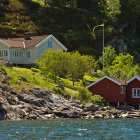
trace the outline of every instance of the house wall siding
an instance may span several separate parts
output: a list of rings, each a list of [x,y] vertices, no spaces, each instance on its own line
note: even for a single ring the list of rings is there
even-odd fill
[[[140,88],[140,81],[138,79],[134,79],[134,80],[129,83],[128,83],[127,87],[127,91],[126,98],[127,104],[131,104],[140,105],[140,98],[132,98],[132,88]]]
[[[40,57],[39,56],[43,53],[48,49],[48,45],[47,43],[48,41],[52,41],[52,47],[51,49],[55,50],[59,49],[63,50],[63,48],[52,38],[48,39],[46,39],[39,47],[29,48],[24,48],[26,49],[22,48],[9,48],[4,44],[1,42],[0,43],[0,50],[7,49],[8,51],[8,57],[4,57],[7,59],[11,61],[12,63],[17,64],[31,64],[35,63],[36,59]],[[16,51],[20,50],[24,52],[24,57],[19,57],[11,56],[10,52],[14,50]],[[28,50],[30,53],[30,58],[27,58],[27,54]]]
[[[90,90],[93,94],[97,94],[101,96],[105,99],[106,102],[112,103],[116,103],[121,102],[119,103],[124,103],[124,94],[121,94],[121,86],[107,79],[103,79],[103,80],[90,87],[89,88],[89,92]]]
[[[51,39],[44,41],[43,44],[42,44],[38,47],[37,47],[36,51],[36,55],[38,59],[40,55],[48,49],[49,49],[47,45],[48,40],[49,41],[52,41],[52,48],[50,49],[56,50],[60,49],[63,50],[61,46],[52,39]]]
[[[9,50],[9,48],[4,44],[0,42],[0,50],[6,49]],[[7,59],[9,58],[7,57],[3,57]]]
[[[10,55],[10,61],[11,61],[15,64],[33,64],[35,62],[36,58],[36,49],[35,48],[27,49],[13,48],[8,49],[11,51],[16,50],[20,50],[24,52],[24,57],[20,58],[21,57],[12,57],[14,56],[11,57]],[[30,51],[30,58],[27,58],[27,52]]]

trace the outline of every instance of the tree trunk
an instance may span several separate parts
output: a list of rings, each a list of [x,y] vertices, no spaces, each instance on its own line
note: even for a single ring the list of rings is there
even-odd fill
[[[74,86],[74,80],[73,82],[73,88]]]
[[[44,0],[44,4],[46,7],[47,1],[47,0]]]
[[[55,76],[55,84],[56,82],[56,74]]]
[[[85,87],[85,84],[83,76],[82,76],[81,80],[82,79],[83,86]]]
[[[74,8],[77,8],[77,0],[74,0]]]

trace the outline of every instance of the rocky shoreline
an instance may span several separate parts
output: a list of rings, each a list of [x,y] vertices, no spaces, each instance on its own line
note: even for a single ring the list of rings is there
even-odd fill
[[[140,118],[140,110],[136,110],[132,109],[131,111],[121,110],[116,109],[108,106],[104,107],[96,105],[89,103],[85,105],[82,104],[78,101],[71,99],[72,100],[67,100],[60,96],[52,93],[45,89],[41,88],[33,88],[30,90],[23,90],[19,95],[15,92],[11,91],[5,87],[2,87],[2,92],[7,91],[5,92],[7,93],[0,97],[0,120],[21,120],[26,119],[31,120],[40,119],[45,120],[49,119],[70,118],[92,119],[95,118],[112,118],[110,119],[119,118]]]
[[[129,107],[125,107],[125,110],[119,110],[122,108],[116,109],[115,108],[108,106],[104,107],[90,103],[84,105],[79,101],[72,99],[72,98],[68,100],[64,99],[63,97],[53,93],[43,88],[38,87],[30,89],[31,90],[23,90],[19,93],[16,92],[13,87],[11,87],[8,81],[9,77],[7,77],[7,74],[4,69],[0,69],[0,120],[21,120],[25,119],[30,120],[40,119],[45,120],[50,119],[71,118],[91,119],[98,118],[112,118],[110,119],[119,118],[140,118],[140,110],[134,110],[133,108]]]

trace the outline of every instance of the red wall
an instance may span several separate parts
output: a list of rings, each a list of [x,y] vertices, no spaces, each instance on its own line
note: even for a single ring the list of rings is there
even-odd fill
[[[105,99],[106,102],[115,103],[119,103],[117,102],[124,103],[124,94],[121,94],[121,86],[111,81],[106,78],[104,79],[101,81],[100,81],[94,85],[90,87],[89,88],[89,92],[90,90],[93,94],[97,94],[101,96]]]
[[[140,88],[140,81],[136,79],[134,79],[134,80],[129,83],[128,82],[127,91],[126,98],[127,104],[131,104],[140,105],[140,98],[132,98],[132,88]]]

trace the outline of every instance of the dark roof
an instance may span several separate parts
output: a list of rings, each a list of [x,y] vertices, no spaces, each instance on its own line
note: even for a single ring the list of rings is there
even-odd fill
[[[110,78],[119,83],[122,85],[126,85],[126,82],[114,77],[110,77]]]
[[[11,47],[18,48],[25,48],[23,47],[28,48],[33,48],[34,47],[41,42],[50,35],[44,35],[42,36],[37,36],[31,37],[31,40],[27,40],[24,38],[14,38],[6,39],[0,38],[0,40],[1,40],[7,44]]]

